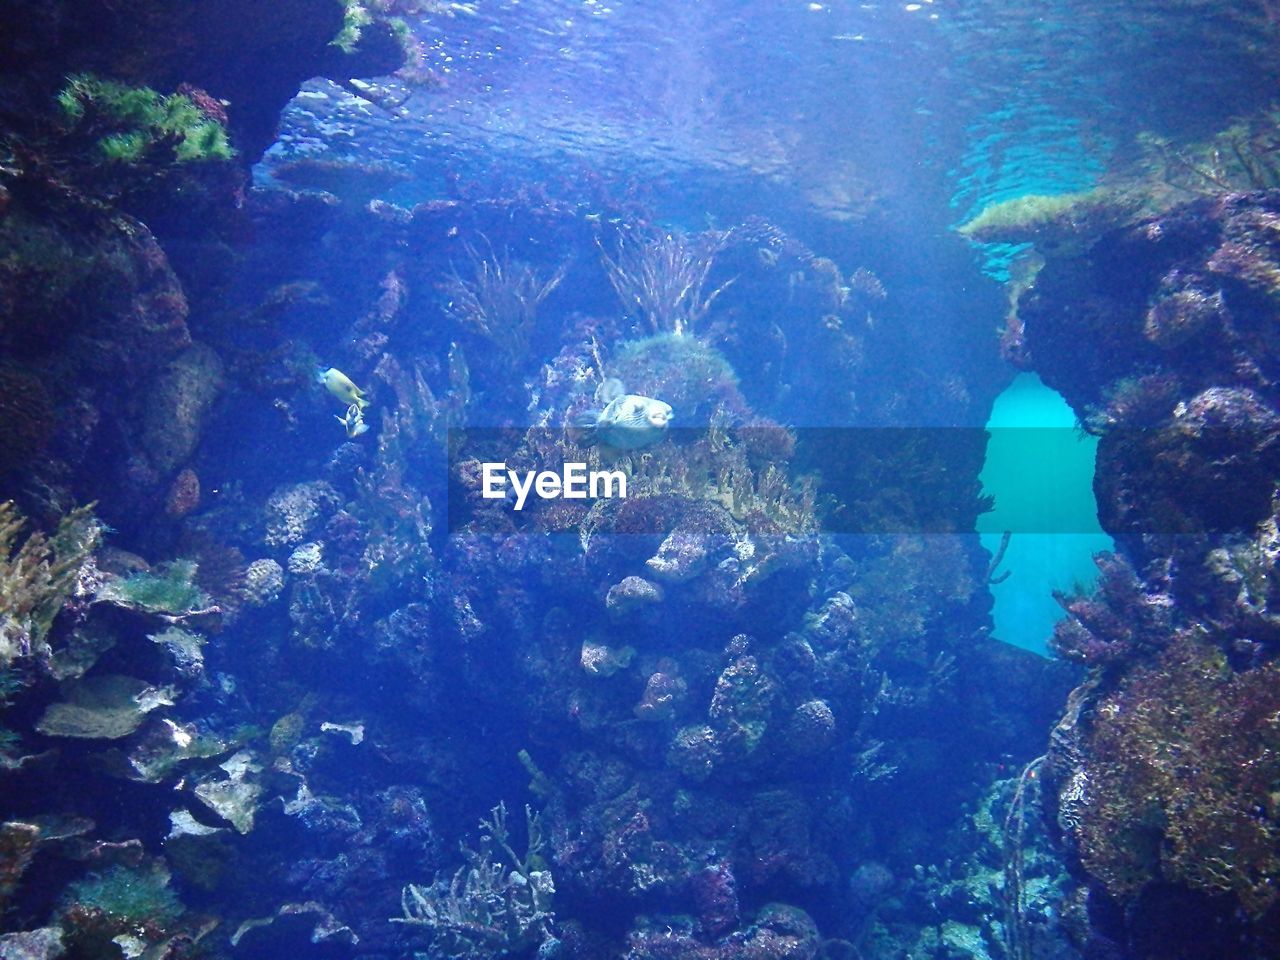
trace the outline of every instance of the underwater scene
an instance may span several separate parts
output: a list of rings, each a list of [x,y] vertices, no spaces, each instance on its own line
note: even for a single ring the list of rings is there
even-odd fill
[[[1263,960],[1280,957],[1280,1],[1235,0],[8,0],[0,33],[0,960]]]

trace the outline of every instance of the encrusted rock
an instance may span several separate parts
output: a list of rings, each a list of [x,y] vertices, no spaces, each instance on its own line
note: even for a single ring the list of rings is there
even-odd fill
[[[323,549],[322,544],[315,542],[308,542],[297,547],[289,557],[286,565],[289,572],[296,575],[303,575],[323,570]]]
[[[323,523],[327,516],[341,505],[341,497],[331,485],[323,481],[314,481],[279,488],[271,496],[266,506],[266,544],[276,547],[292,547],[300,544]]]
[[[166,496],[165,507],[167,515],[176,519],[185,516],[195,510],[200,501],[201,491],[198,475],[190,468],[184,468],[174,479]]]
[[[280,564],[273,559],[266,558],[253,561],[245,570],[243,593],[248,605],[261,607],[273,602],[278,598],[284,587],[284,571]]]
[[[186,809],[179,809],[170,812],[169,816],[171,827],[165,838],[166,842],[182,837],[189,836],[203,837],[226,833],[228,832],[227,828],[209,826],[201,823]]]
[[[41,833],[40,827],[33,823],[10,821],[0,824],[0,907],[4,906],[16,888],[19,881],[33,858]]]
[[[582,646],[580,656],[581,665],[586,672],[593,675],[608,677],[629,666],[636,652],[633,647],[614,648],[602,643],[587,639]]]
[[[695,725],[680,729],[673,739],[668,752],[668,759],[672,766],[691,779],[698,781],[706,780],[712,773],[721,756],[721,750],[716,732],[708,725]]]
[[[633,711],[638,718],[649,720],[662,720],[674,715],[676,707],[687,691],[687,683],[673,672],[659,670],[650,675],[642,698]]]
[[[230,938],[231,946],[236,948],[247,935],[255,942],[270,941],[276,943],[278,955],[306,952],[318,944],[340,944],[353,947],[360,939],[351,928],[337,920],[327,908],[315,901],[282,905],[273,915],[244,921]],[[270,937],[258,932],[272,926]]]
[[[202,344],[194,344],[173,361],[160,375],[149,391],[143,419],[142,443],[153,466],[162,473],[167,473],[191,457],[199,440],[204,419],[223,386],[223,365],[217,354],[209,347]]]
[[[365,737],[364,723],[355,723],[345,724],[325,721],[321,723],[320,728],[322,732],[329,732],[348,737],[352,746],[361,744]]]
[[[197,784],[193,792],[205,805],[231,824],[242,834],[246,834],[253,829],[257,800],[262,791],[261,785],[247,778],[261,771],[261,766],[254,762],[252,754],[241,750],[219,766],[225,773],[224,777],[209,777]]]
[[[790,751],[800,755],[813,755],[825,750],[835,737],[835,716],[826,700],[814,699],[801,704],[796,707],[789,722],[787,740]]]
[[[669,582],[681,582],[692,578],[703,570],[707,563],[710,539],[707,535],[682,527],[678,527],[666,537],[655,556],[646,561],[646,566],[658,577]]]
[[[655,606],[663,601],[664,595],[660,586],[637,576],[629,576],[609,589],[606,599],[606,607],[612,615],[619,617],[640,609]]]
[[[55,927],[47,927],[29,931],[0,935],[0,960],[53,960],[64,955],[65,949],[62,940],[62,929]]]
[[[194,724],[180,724],[168,718],[162,718],[149,727],[128,753],[129,778],[154,783],[165,778],[179,762],[215,756],[227,750],[229,745],[210,735],[201,736]]]
[[[205,639],[200,634],[185,630],[177,626],[171,626],[160,633],[149,635],[148,639],[165,648],[173,659],[175,667],[180,674],[186,677],[198,677],[203,671],[203,653],[202,649]]]
[[[71,686],[66,701],[49,705],[35,728],[44,735],[91,739],[118,739],[130,735],[142,724],[145,714],[160,706],[172,705],[172,688],[154,688],[142,680],[120,675],[104,675],[86,678]]]

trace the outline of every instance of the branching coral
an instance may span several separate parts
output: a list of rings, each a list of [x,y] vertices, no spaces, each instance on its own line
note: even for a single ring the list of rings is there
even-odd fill
[[[81,571],[100,541],[102,528],[93,517],[90,506],[79,508],[64,516],[52,537],[36,531],[18,546],[18,538],[24,522],[12,503],[0,503],[0,666],[8,666],[15,658],[49,653],[46,638],[54,619],[75,588]]]
[[[1149,592],[1128,563],[1120,555],[1100,554],[1094,558],[1100,572],[1094,593],[1054,594],[1067,614],[1055,627],[1050,643],[1054,651],[1063,658],[1091,665],[1123,662],[1139,652],[1157,648],[1165,643],[1169,634],[1174,602],[1167,594]]]
[[[599,244],[602,261],[610,281],[626,308],[647,322],[653,333],[689,334],[703,321],[717,298],[734,280],[727,281],[707,294],[703,292],[717,254],[726,247],[731,231],[709,231],[692,236],[676,231],[649,231],[620,237],[614,257],[606,253],[603,244]]]
[[[529,341],[535,331],[538,306],[559,286],[567,269],[563,264],[545,279],[533,267],[491,250],[486,257],[468,245],[466,249],[471,267],[471,279],[466,279],[455,270],[440,286],[449,299],[445,310],[451,318],[489,339],[510,358],[527,357]]]
[[[524,857],[517,856],[511,845],[504,803],[499,803],[481,823],[480,849],[462,848],[466,862],[449,881],[438,879],[429,886],[408,885],[402,893],[403,916],[391,920],[429,930],[433,948],[459,958],[484,958],[537,945],[552,937],[554,883],[550,871],[542,868],[541,852],[545,844],[539,817],[526,805],[527,845]]]

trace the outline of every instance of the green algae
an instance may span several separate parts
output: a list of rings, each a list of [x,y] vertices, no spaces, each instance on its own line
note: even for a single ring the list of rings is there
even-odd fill
[[[56,98],[65,122],[74,129],[96,138],[97,148],[102,157],[109,162],[132,164],[159,157],[182,163],[231,159],[234,155],[225,128],[218,120],[206,115],[191,97],[181,94],[164,95],[148,87],[135,87],[87,74],[71,76]]]

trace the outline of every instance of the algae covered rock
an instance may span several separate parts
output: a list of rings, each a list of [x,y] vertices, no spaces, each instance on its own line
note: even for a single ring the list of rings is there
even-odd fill
[[[192,454],[199,440],[205,417],[223,387],[223,365],[217,354],[208,346],[196,343],[179,355],[161,372],[149,391],[143,419],[142,444],[155,468],[163,474],[180,467]]]
[[[139,679],[122,675],[111,674],[86,678],[70,685],[64,701],[51,704],[36,725],[36,730],[44,735],[88,739],[119,739],[130,735],[140,727],[147,713],[161,706],[172,705],[173,688],[156,688]]]
[[[0,935],[0,960],[53,960],[64,955],[65,949],[62,939],[63,933],[58,927],[45,927],[33,930]]]
[[[0,909],[6,905],[34,856],[41,832],[39,826],[33,823],[10,821],[0,824]]]
[[[342,499],[332,485],[324,481],[313,481],[279,488],[271,496],[266,506],[266,543],[271,546],[284,546],[295,547],[303,543],[307,536],[316,530],[328,515],[340,507]]]
[[[590,675],[605,677],[611,676],[630,665],[635,655],[634,647],[615,648],[595,640],[588,639],[583,642],[580,653],[580,662],[583,669]]]
[[[264,558],[253,561],[246,567],[243,591],[246,602],[251,606],[259,607],[265,606],[278,598],[284,587],[284,572],[282,566],[274,559]]]
[[[97,592],[96,599],[141,612],[182,617],[205,610],[211,605],[211,599],[194,582],[197,567],[194,562],[187,560],[176,560],[163,564],[158,564],[149,571],[140,572],[108,582]]]
[[[262,769],[249,751],[241,750],[219,766],[224,775],[207,777],[199,782],[194,789],[195,796],[210,809],[229,822],[243,835],[253,830],[258,798],[262,791],[262,786],[252,779]]]
[[[638,610],[655,606],[661,603],[664,597],[662,589],[659,585],[640,577],[632,575],[627,577],[610,588],[606,597],[606,606],[612,616],[621,617]]]

